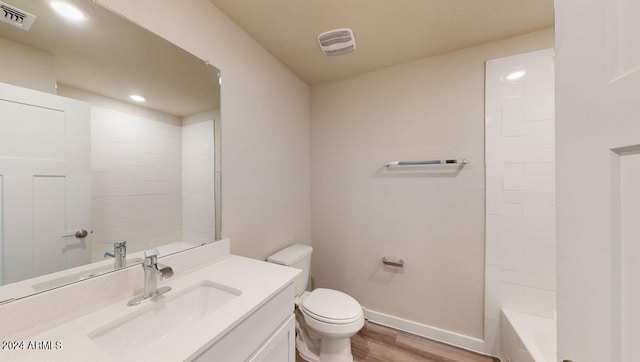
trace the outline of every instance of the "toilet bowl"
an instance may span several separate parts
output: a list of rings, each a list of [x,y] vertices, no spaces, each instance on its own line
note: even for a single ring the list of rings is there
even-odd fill
[[[351,362],[353,358],[351,352],[350,337],[356,334],[364,325],[364,318],[361,306],[354,298],[340,291],[323,288],[319,288],[312,291],[305,291],[308,281],[312,248],[307,245],[295,244],[276,253],[268,258],[269,262],[280,264],[301,269],[302,272],[294,282],[296,289],[296,346],[302,358],[311,362]]]

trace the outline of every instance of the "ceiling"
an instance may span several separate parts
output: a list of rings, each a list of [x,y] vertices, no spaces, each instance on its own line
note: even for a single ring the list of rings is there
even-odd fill
[[[245,31],[307,84],[312,85],[352,76],[377,69],[547,28],[554,27],[554,0],[268,0],[210,0]],[[317,34],[337,28],[352,28],[356,39],[356,52],[345,55],[329,57],[322,53],[317,42]]]
[[[57,83],[127,102],[133,102],[127,97],[134,92],[143,95],[147,100],[142,106],[173,115],[182,117],[219,108],[220,89],[217,78],[218,70],[173,44],[113,13],[91,0],[74,0],[70,1],[82,10],[89,19],[85,22],[74,24],[64,20],[52,11],[48,0],[3,0],[4,2],[37,16],[30,30],[26,31],[5,23],[0,23],[0,37],[31,46],[53,55]]]

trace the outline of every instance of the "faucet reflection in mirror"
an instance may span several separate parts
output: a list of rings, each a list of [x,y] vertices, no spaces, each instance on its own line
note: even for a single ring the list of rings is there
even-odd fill
[[[141,261],[142,250],[159,247],[164,255],[219,239],[220,202],[219,133],[220,125],[219,70],[161,38],[105,9],[91,0],[76,1],[89,16],[82,32],[53,15],[44,1],[10,0],[11,5],[37,16],[34,26],[27,31],[0,23],[0,105],[3,116],[0,120],[0,200],[4,206],[0,211],[0,288],[0,302],[102,274],[109,270]],[[67,156],[82,159],[81,171],[75,176],[55,168],[51,176],[36,170],[16,178],[10,166],[19,162],[35,164],[47,158],[54,164],[68,163]],[[144,105],[131,103],[127,97],[134,90],[147,98]],[[76,123],[82,127],[74,134],[69,134],[71,113],[78,115]],[[85,238],[65,237],[74,233],[67,228],[90,230]],[[125,249],[116,249],[111,240],[127,240],[126,250],[131,258],[125,257]],[[68,103],[82,110],[58,112],[54,110],[67,109],[50,102]],[[41,122],[43,110],[50,110],[51,122]],[[21,187],[34,184],[32,192],[24,191]],[[104,259],[112,253],[115,260]],[[59,205],[73,205],[66,210]],[[72,195],[83,190],[81,197]]]
[[[117,241],[105,242],[108,243],[113,244],[113,252],[105,252],[104,255],[105,258],[109,257],[114,258],[114,269],[120,269],[126,265],[126,240],[120,240],[122,241]]]

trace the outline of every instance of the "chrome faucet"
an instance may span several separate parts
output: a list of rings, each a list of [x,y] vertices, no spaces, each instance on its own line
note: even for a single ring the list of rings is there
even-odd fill
[[[157,249],[145,250],[145,259],[142,265],[144,272],[144,282],[145,282],[143,295],[134,298],[129,301],[127,305],[131,306],[136,305],[147,301],[155,297],[163,294],[171,290],[171,287],[165,286],[157,289],[157,277],[160,276],[161,280],[167,279],[173,275],[173,271],[171,267],[157,263],[157,256],[159,255]]]
[[[126,266],[126,240],[122,240],[118,241],[110,241],[105,243],[113,244],[113,253],[105,252],[104,255],[105,258],[110,257],[114,257],[114,268],[119,269]]]

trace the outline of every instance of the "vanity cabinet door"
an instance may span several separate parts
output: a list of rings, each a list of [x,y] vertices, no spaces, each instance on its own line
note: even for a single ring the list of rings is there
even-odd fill
[[[295,362],[295,316],[291,315],[287,321],[261,346],[249,360],[252,362]]]
[[[293,337],[295,333],[295,320],[293,315],[295,290],[293,284],[289,284],[286,288],[278,293],[224,336],[198,356],[193,359],[199,362],[217,362],[268,361],[272,362],[295,361],[295,351]],[[288,356],[293,355],[293,360]],[[286,354],[284,349],[288,349]],[[286,356],[283,360],[281,356]]]

